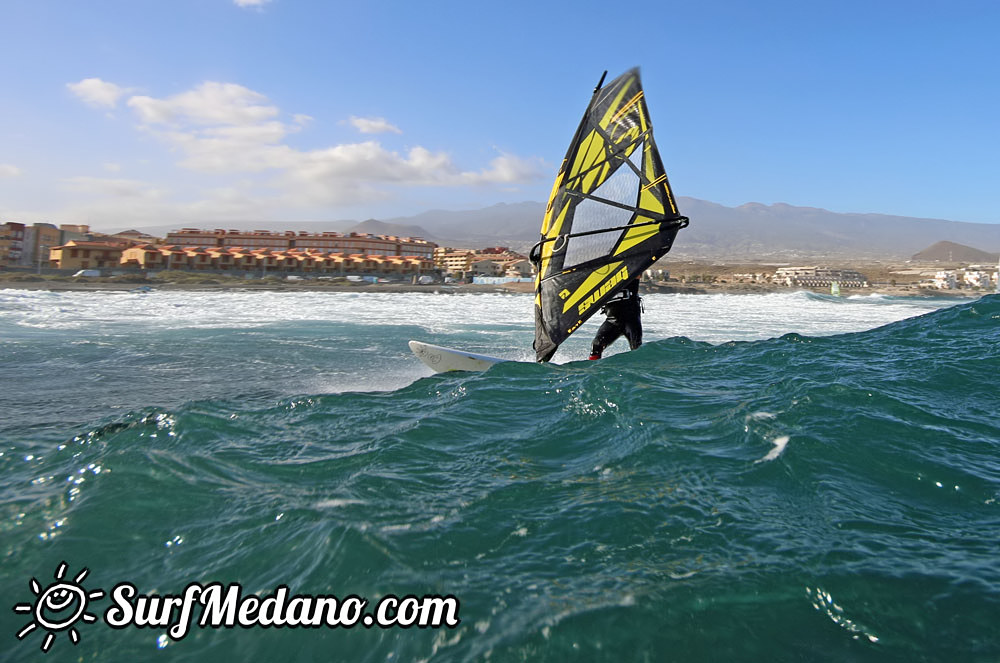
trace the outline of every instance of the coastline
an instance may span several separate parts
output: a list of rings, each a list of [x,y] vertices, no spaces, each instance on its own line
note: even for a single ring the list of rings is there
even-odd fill
[[[348,284],[310,281],[262,282],[205,278],[199,281],[189,282],[127,281],[106,279],[72,280],[0,280],[0,290],[16,290],[66,292],[109,291],[126,292],[147,290],[151,293],[158,291],[224,292],[230,291],[327,292],[456,294],[523,294],[535,291],[532,283],[517,282],[504,284],[433,284],[423,285],[394,283]],[[801,291],[829,294],[829,290],[824,288],[787,287],[769,284],[701,284],[693,285],[661,284],[643,284],[640,294],[679,294],[702,295],[722,294],[739,295],[761,295]],[[931,297],[974,298],[989,293],[958,290],[952,291],[921,288],[914,286],[896,285],[849,289],[842,289],[841,296],[866,295],[878,295],[898,297]]]

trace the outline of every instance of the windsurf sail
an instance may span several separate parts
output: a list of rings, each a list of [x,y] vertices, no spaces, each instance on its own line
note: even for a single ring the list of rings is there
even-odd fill
[[[535,348],[537,361],[549,361],[561,343],[631,280],[636,279],[670,249],[678,231],[688,225],[688,218],[680,215],[656,146],[637,67],[627,72],[602,87],[602,76],[556,177],[541,227],[541,237],[530,253],[537,270],[535,285]]]

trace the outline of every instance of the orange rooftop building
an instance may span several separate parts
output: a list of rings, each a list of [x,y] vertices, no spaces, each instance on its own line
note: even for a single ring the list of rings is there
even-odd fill
[[[126,249],[128,243],[80,241],[72,240],[63,245],[50,248],[50,264],[61,269],[70,269],[74,270],[87,269],[116,268],[120,267],[123,253]]]
[[[248,231],[238,230],[202,230],[185,228],[167,234],[166,243],[183,247],[201,247],[206,248],[235,247],[251,249],[292,250],[292,249],[339,253],[348,255],[355,254],[409,256],[433,259],[436,244],[420,238],[354,233],[289,231],[279,232],[263,230]]]

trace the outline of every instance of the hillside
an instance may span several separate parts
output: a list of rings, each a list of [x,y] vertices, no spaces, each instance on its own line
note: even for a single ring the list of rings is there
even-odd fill
[[[733,208],[690,198],[680,198],[681,211],[692,219],[690,226],[679,235],[673,253],[690,256],[748,260],[758,260],[764,258],[789,260],[830,257],[905,259],[936,241],[945,240],[1000,250],[1000,224],[980,224],[875,214],[844,214],[816,208],[798,207],[780,203],[769,205],[750,203]]]
[[[967,246],[948,241],[940,241],[912,256],[912,260],[918,262],[934,262],[983,263],[996,263],[1000,258],[1000,253],[991,253]]]
[[[678,235],[670,256],[751,261],[766,259],[791,260],[825,258],[907,259],[925,247],[943,239],[1000,251],[1000,224],[978,224],[874,214],[843,214],[816,208],[798,207],[780,203],[769,205],[750,203],[733,208],[693,198],[679,197],[680,210],[691,219],[690,226]],[[456,245],[482,246],[500,244],[524,250],[537,240],[544,203],[523,202],[470,211],[432,211],[411,217],[389,219],[394,224],[414,224],[426,229],[428,234]]]
[[[816,208],[794,206],[782,203],[768,205],[752,202],[733,208],[693,198],[679,197],[678,202],[681,212],[691,218],[690,226],[678,235],[670,257],[697,258],[749,262],[765,260],[792,261],[838,258],[867,259],[907,259],[938,242],[946,241],[987,252],[1000,252],[1000,224],[971,223],[876,214],[838,213]],[[223,225],[228,228],[320,231],[350,231],[422,237],[446,246],[463,247],[506,246],[524,252],[536,241],[545,207],[543,202],[500,204],[477,210],[434,210],[411,216],[378,220],[296,223],[269,221],[230,222]],[[164,233],[178,225],[140,229],[151,234]],[[201,227],[222,227],[209,222]]]
[[[385,222],[373,219],[370,219],[346,228],[342,232],[353,232],[380,235],[393,235],[401,237],[408,237],[421,238],[440,243],[438,238],[420,226],[412,224],[401,224],[389,222]]]

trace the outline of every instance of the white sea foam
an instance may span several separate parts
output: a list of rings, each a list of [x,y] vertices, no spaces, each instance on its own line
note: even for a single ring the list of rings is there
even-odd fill
[[[0,290],[0,321],[29,326],[154,325],[159,328],[241,328],[304,320],[347,322],[365,325],[410,325],[422,327],[430,336],[452,333],[458,328],[490,336],[533,329],[532,295],[474,294],[389,293],[208,291],[204,292],[158,291],[141,296],[126,292],[60,292]],[[919,298],[890,300],[869,296],[846,299],[818,298],[799,291],[764,295],[671,295],[653,294],[645,296],[644,328],[647,339],[681,336],[713,343],[768,338],[793,332],[805,335],[822,335],[864,330],[930,311],[957,301]]]
[[[73,335],[73,339],[115,343],[124,336],[153,338],[151,332],[238,330],[245,335],[267,334],[253,339],[264,348],[276,348],[275,356],[329,367],[299,387],[315,392],[393,390],[431,372],[410,356],[405,341],[411,338],[519,361],[533,361],[533,296],[529,294],[457,294],[295,291],[156,291],[146,294],[103,291],[71,292],[22,291],[0,289],[0,343],[32,336],[39,330]],[[790,333],[813,336],[862,331],[954,304],[956,300],[919,298],[886,300],[867,297],[848,300],[794,292],[759,295],[675,295],[653,294],[645,296],[644,339],[647,343],[678,336],[713,343],[760,340]],[[597,314],[565,342],[554,360],[558,363],[584,358],[603,316]],[[609,349],[608,355],[628,350],[626,343],[618,342]]]
[[[758,463],[770,461],[779,457],[786,447],[789,441],[789,436],[781,436],[772,440],[773,448],[763,457],[754,462]]]
[[[320,509],[331,508],[338,508],[351,505],[363,504],[365,503],[361,500],[346,498],[338,498],[332,499],[322,500],[316,503],[315,507]]]

